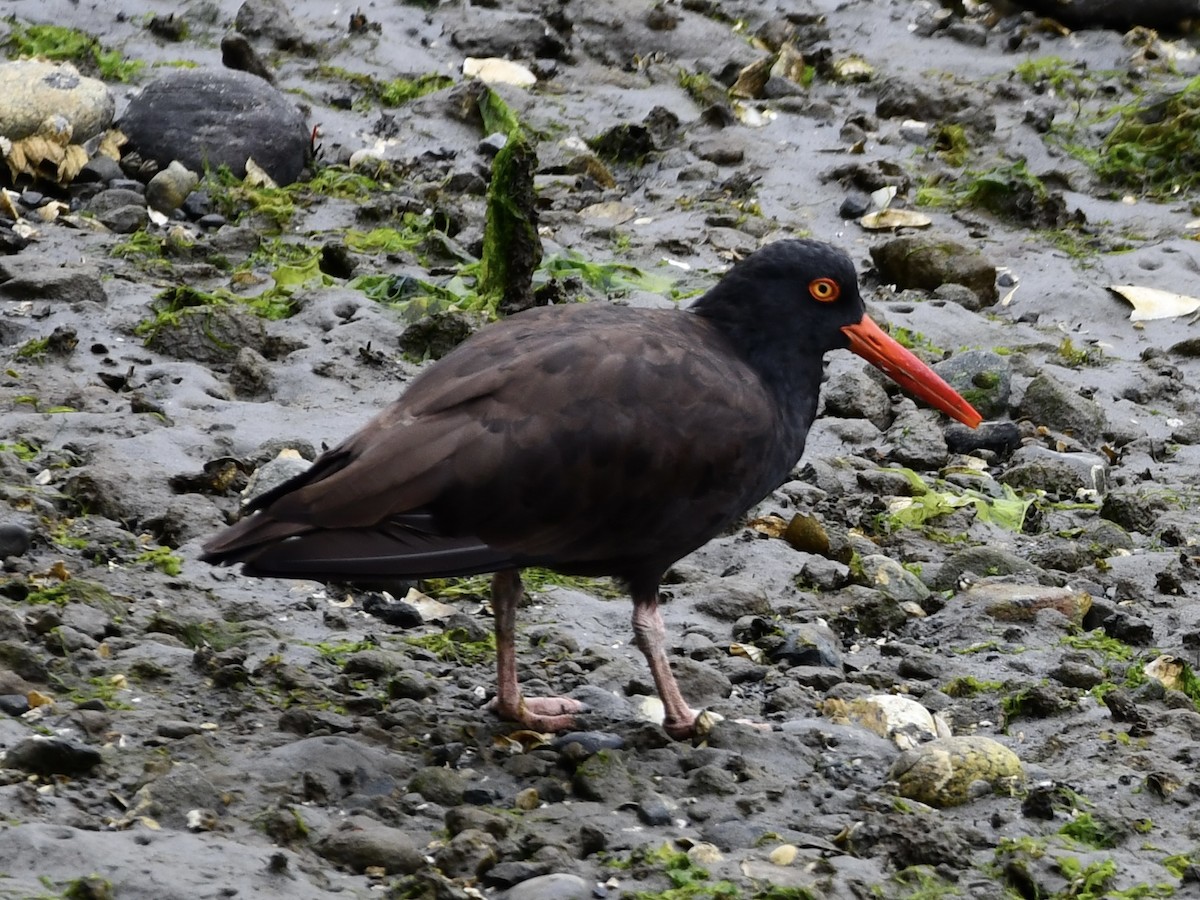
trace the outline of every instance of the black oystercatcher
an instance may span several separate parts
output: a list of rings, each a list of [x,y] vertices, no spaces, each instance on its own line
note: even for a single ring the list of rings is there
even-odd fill
[[[568,729],[581,704],[566,698],[522,698],[514,649],[515,615],[522,592],[519,569],[538,565],[568,574],[616,576],[627,584],[633,601],[633,630],[665,708],[665,729],[679,739],[693,733],[696,715],[684,700],[669,667],[658,600],[659,580],[670,565],[717,535],[784,480],[799,458],[816,412],[825,351],[847,347],[881,369],[914,395],[973,428],[982,418],[956,392],[866,316],[852,262],[844,253],[820,241],[788,240],[769,245],[740,263],[685,312],[582,303],[529,310],[487,327],[414,379],[402,397],[299,476],[253,500],[250,515],[210,540],[203,558],[212,563],[242,563],[245,574],[346,582],[491,573],[499,681],[492,707],[501,717],[544,731]]]

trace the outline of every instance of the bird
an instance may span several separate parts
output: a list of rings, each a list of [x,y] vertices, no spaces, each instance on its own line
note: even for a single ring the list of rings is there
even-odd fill
[[[412,379],[399,398],[339,444],[321,454],[308,470],[249,501],[246,515],[204,544],[202,559],[217,565],[240,564],[244,575],[356,583],[490,573],[496,645],[496,691],[489,708],[501,718],[544,733],[570,730],[585,705],[569,697],[525,697],[519,685],[515,644],[516,613],[524,593],[520,570],[537,566],[569,575],[614,577],[625,585],[633,602],[633,639],[645,658],[664,709],[663,729],[676,740],[695,736],[698,713],[687,704],[671,671],[659,601],[660,582],[671,565],[724,531],[784,481],[797,463],[816,414],[826,352],[847,348],[878,367],[911,394],[973,428],[983,417],[932,370],[880,328],[866,312],[854,263],[844,251],[818,240],[787,238],[770,243],[740,261],[688,308],[652,309],[594,302],[536,307],[488,325]]]

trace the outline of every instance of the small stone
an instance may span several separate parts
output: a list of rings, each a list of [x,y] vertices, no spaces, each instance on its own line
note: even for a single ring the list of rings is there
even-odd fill
[[[930,596],[930,589],[914,574],[890,558],[881,554],[870,554],[860,558],[859,563],[863,583],[890,598],[899,602],[911,601],[920,603]]]
[[[467,829],[455,835],[447,844],[438,850],[434,857],[436,866],[448,876],[454,878],[475,878],[497,863],[499,856],[498,845],[495,837],[483,831],[475,829]]]
[[[792,844],[784,844],[772,850],[768,856],[769,861],[773,864],[779,866],[789,866],[793,864],[799,852],[799,848]]]
[[[173,160],[167,167],[156,174],[147,184],[145,198],[150,207],[164,214],[169,214],[182,206],[187,197],[199,182],[199,175],[190,170],[177,160]]]

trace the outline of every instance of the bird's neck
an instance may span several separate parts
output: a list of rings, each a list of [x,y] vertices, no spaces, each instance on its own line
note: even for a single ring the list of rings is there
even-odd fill
[[[688,310],[707,320],[723,337],[737,354],[758,377],[771,396],[777,409],[783,441],[799,455],[805,436],[815,417],[823,373],[825,348],[818,345],[817,335],[792,328],[786,318],[764,327],[761,321],[755,322],[745,305],[710,300],[712,291]]]

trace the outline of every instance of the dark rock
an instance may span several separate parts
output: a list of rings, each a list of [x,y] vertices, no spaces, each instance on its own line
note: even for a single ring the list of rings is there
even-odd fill
[[[170,319],[160,322],[147,341],[147,346],[161,353],[179,359],[210,363],[234,363],[244,347],[250,347],[261,354],[268,342],[266,331],[261,319],[251,313],[236,307],[211,305],[183,309]]]
[[[996,269],[979,251],[952,240],[931,235],[921,235],[896,238],[871,248],[870,253],[883,281],[894,284],[901,289],[933,290],[944,284],[951,283],[962,284],[971,289],[989,306],[998,300],[998,293],[995,285]]]
[[[0,560],[22,556],[30,549],[32,542],[32,532],[24,525],[13,523],[0,524]]]
[[[92,267],[84,265],[78,266],[66,265],[51,267],[41,261],[15,260],[0,261],[0,295],[12,299],[26,299],[49,300],[68,303],[88,302],[98,304],[105,304],[108,298],[97,271]]]
[[[505,889],[537,877],[546,875],[550,867],[548,863],[527,861],[510,860],[501,862],[487,870],[482,877],[482,883],[487,887],[501,889]]]
[[[769,656],[772,660],[790,666],[818,666],[840,669],[842,665],[841,653],[838,648],[839,641],[835,633],[826,626],[813,624],[802,624],[786,627],[781,643],[769,650]]]
[[[1195,20],[1197,12],[1194,0],[1143,0],[1137,3],[1130,3],[1125,0],[1024,0],[1021,4],[1043,15],[1049,16],[1072,28],[1109,28],[1126,31],[1138,25],[1154,28],[1177,28],[1186,20]]]
[[[240,347],[230,373],[230,384],[237,396],[245,399],[266,398],[271,395],[272,377],[269,363],[262,354],[250,347]]]
[[[244,177],[247,158],[251,158],[279,184],[290,184],[298,178],[310,153],[310,137],[303,116],[290,99],[257,76],[231,70],[183,69],[167,73],[150,83],[132,98],[119,124],[134,149],[164,168],[175,159],[194,172],[226,165],[236,177]]]
[[[145,203],[135,205],[129,204],[104,211],[96,216],[97,220],[113,232],[117,234],[131,234],[144,228],[150,219]]]
[[[952,90],[926,84],[913,84],[896,77],[885,80],[879,90],[875,113],[882,118],[903,118],[934,122],[949,122],[969,126],[982,133],[989,134],[995,131],[995,115],[990,106],[978,92],[959,86]]]
[[[658,149],[652,132],[645,125],[625,123],[612,127],[588,142],[594,151],[603,158],[619,162],[640,164],[646,156]],[[715,176],[715,164],[713,170]]]
[[[273,84],[275,83],[275,75],[267,63],[243,34],[228,34],[223,36],[220,43],[222,64],[229,69],[246,72]]]
[[[420,361],[440,359],[469,337],[475,329],[474,321],[462,313],[453,311],[445,311],[431,314],[408,326],[399,338],[399,347],[406,357],[415,361]]]
[[[94,748],[78,744],[65,739],[34,736],[22,740],[6,752],[3,761],[5,766],[43,776],[61,775],[71,777],[84,776],[97,767],[103,759],[100,752]]]
[[[1146,534],[1152,533],[1161,515],[1170,508],[1172,497],[1162,490],[1151,487],[1136,487],[1120,486],[1115,488],[1104,498],[1100,512],[1101,517],[1114,523],[1126,531],[1139,532]]]
[[[695,602],[696,609],[724,621],[735,621],[743,616],[752,615],[770,616],[773,610],[764,590],[753,582],[736,577],[729,577],[705,582],[703,596]]]
[[[1007,455],[1020,446],[1021,440],[1019,428],[1011,421],[985,422],[973,429],[958,423],[951,423],[946,427],[945,434],[948,448],[952,453],[965,454],[980,450],[987,450],[1002,457]]]

